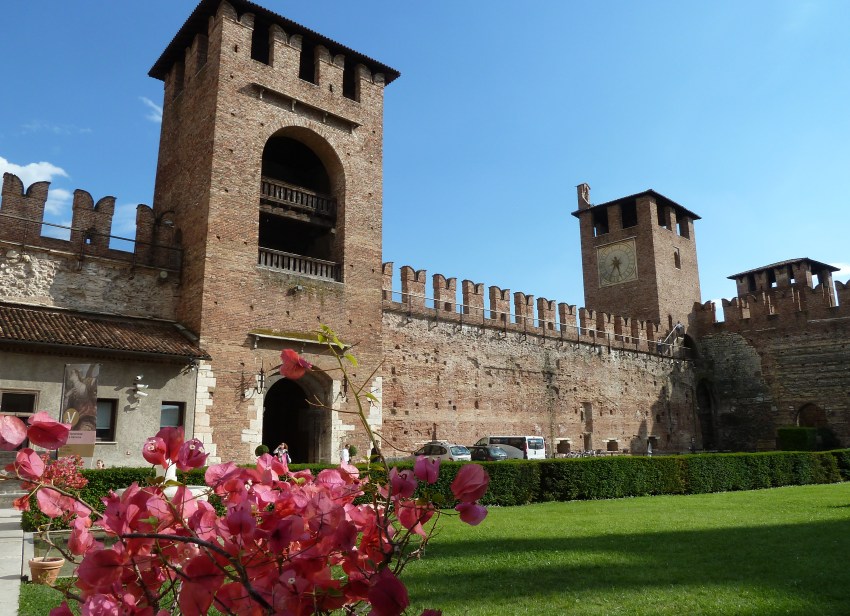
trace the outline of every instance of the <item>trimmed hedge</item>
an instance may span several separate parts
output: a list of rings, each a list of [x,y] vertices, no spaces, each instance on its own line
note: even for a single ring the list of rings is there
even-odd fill
[[[667,494],[690,494],[757,489],[781,486],[837,482],[850,477],[850,449],[825,452],[782,452],[656,456],[621,456],[538,460],[512,460],[479,463],[490,473],[490,487],[481,502],[486,505],[513,506],[535,502],[601,499]],[[151,468],[114,468],[102,470],[86,470],[82,472],[90,483],[81,493],[83,500],[103,510],[101,499],[111,490],[127,487],[135,481],[143,485],[154,474]],[[463,462],[442,462],[438,482],[420,489],[442,506],[450,507],[456,504],[450,486]],[[23,513],[23,530],[32,531],[49,520],[39,512],[34,497],[31,502],[33,511]],[[185,474],[178,472],[178,479],[191,485],[204,485],[205,467]],[[294,471],[309,469],[315,474],[334,465],[300,464],[289,466]],[[372,465],[372,473],[376,480],[381,480],[382,470]],[[394,463],[399,469],[412,468],[413,462]],[[358,465],[362,473],[368,469],[367,465]]]

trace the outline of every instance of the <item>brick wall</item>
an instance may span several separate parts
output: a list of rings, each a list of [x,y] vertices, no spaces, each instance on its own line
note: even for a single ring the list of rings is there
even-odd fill
[[[608,439],[617,439],[619,448],[643,453],[648,435],[660,437],[655,451],[687,451],[695,425],[692,371],[688,362],[637,352],[512,331],[505,333],[495,326],[465,324],[390,308],[383,313],[385,370],[383,381],[384,434],[402,450],[410,451],[434,436],[468,445],[488,434],[521,434],[545,436],[550,450],[561,439],[570,439],[573,451],[584,449],[584,434],[592,433],[592,449],[606,449]]]

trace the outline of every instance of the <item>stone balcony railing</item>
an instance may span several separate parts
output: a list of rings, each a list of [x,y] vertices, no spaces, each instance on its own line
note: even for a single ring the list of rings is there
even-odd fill
[[[265,268],[334,281],[340,281],[340,267],[337,263],[260,247],[258,259],[258,265]]]
[[[336,198],[318,193],[277,180],[266,177],[261,177],[261,200],[272,205],[292,209],[300,210],[312,215],[333,218],[336,214]]]

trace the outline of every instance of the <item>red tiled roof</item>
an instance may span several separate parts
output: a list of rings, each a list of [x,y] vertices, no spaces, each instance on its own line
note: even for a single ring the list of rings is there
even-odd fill
[[[93,350],[138,353],[190,358],[209,358],[208,354],[188,338],[177,323],[158,320],[72,312],[54,308],[0,303],[0,343],[31,345],[69,346]]]

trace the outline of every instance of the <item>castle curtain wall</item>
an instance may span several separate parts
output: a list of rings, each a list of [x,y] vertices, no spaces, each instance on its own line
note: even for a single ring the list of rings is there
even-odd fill
[[[739,332],[719,332],[704,336],[700,341],[700,349],[703,360],[701,372],[711,381],[716,405],[716,421],[721,448],[735,450],[776,449],[776,428],[796,425],[799,411],[806,405],[813,404],[824,410],[828,427],[845,447],[850,440],[850,357],[847,341],[850,337],[850,321],[836,320],[831,322],[808,322],[797,330],[743,330]]]
[[[696,429],[693,375],[690,362],[639,352],[559,339],[557,334],[546,337],[502,331],[497,327],[458,323],[428,315],[385,309],[383,321],[385,365],[383,384],[383,427],[388,441],[407,453],[436,434],[437,438],[468,445],[486,435],[505,434],[543,435],[547,440],[547,454],[552,455],[559,440],[569,439],[572,451],[581,451],[589,441],[593,449],[606,451],[609,441],[616,440],[618,451],[645,452],[649,436],[659,437],[652,447],[656,451],[688,451]],[[389,447],[385,455],[398,455]]]

